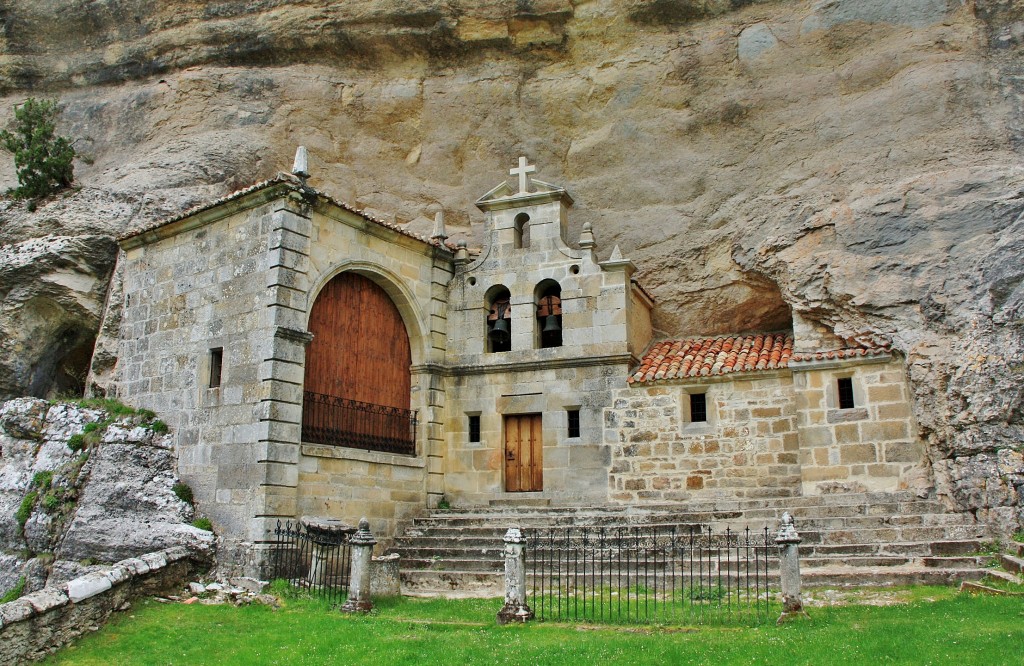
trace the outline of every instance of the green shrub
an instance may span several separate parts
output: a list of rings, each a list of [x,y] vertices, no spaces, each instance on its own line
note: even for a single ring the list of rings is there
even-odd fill
[[[101,424],[94,422],[90,422],[85,425],[83,429],[83,433],[85,434],[99,430],[101,428]]]
[[[52,512],[58,509],[62,505],[63,501],[59,494],[52,492],[48,492],[43,497],[41,503],[44,509],[48,512]]]
[[[69,139],[55,135],[55,122],[58,110],[56,101],[29,98],[21,105],[15,107],[13,131],[7,130],[0,131],[0,147],[14,154],[14,158],[19,187],[10,189],[7,194],[19,199],[37,199],[70,186],[73,181],[73,162],[75,151]]]
[[[1013,534],[1012,538],[1014,542],[1020,543],[1024,543],[1024,530],[1020,530]]]
[[[144,421],[149,422],[153,421],[156,417],[156,413],[151,410],[145,409],[139,409],[138,414]]]
[[[147,427],[155,433],[162,434],[168,432],[168,427],[166,423],[158,419],[151,422]]]
[[[23,528],[30,517],[38,495],[38,492],[32,491],[24,497],[15,514],[15,517],[19,527]]]
[[[30,487],[33,488],[47,489],[51,486],[53,475],[53,471],[41,471],[36,473],[35,473],[31,482]]]
[[[192,521],[192,526],[204,530],[212,532],[213,531],[211,522],[208,518],[204,517],[199,517]]]
[[[183,482],[179,481],[172,486],[172,490],[177,497],[182,501],[191,505],[193,503],[194,499],[192,490],[189,485]]]
[[[114,417],[135,415],[139,411],[132,407],[126,405],[118,400],[110,398],[88,398],[77,401],[77,405],[83,408],[103,410]]]
[[[68,448],[73,451],[80,451],[85,448],[85,438],[83,434],[75,434],[70,437],[67,443]]]
[[[2,596],[0,596],[0,604],[2,604],[17,600],[23,595],[26,584],[26,578],[22,575],[18,580],[16,586]]]

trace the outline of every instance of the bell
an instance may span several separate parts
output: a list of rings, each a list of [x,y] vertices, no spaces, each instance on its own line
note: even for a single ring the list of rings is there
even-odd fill
[[[558,315],[547,315],[542,330],[543,334],[557,333],[561,331],[561,327]]]
[[[509,320],[503,318],[495,321],[493,326],[488,333],[488,337],[492,344],[499,345],[504,345],[510,343],[510,324]]]

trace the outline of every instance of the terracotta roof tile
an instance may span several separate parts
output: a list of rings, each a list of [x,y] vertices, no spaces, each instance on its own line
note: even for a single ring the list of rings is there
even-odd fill
[[[647,350],[639,366],[628,379],[629,384],[637,384],[668,380],[787,368],[792,363],[820,360],[878,356],[892,354],[888,347],[861,347],[801,354],[793,354],[793,336],[785,332],[740,336],[726,336],[663,341],[654,344]]]

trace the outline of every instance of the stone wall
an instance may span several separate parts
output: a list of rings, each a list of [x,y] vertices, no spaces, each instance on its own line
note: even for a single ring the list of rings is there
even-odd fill
[[[93,573],[74,579],[59,587],[48,587],[0,606],[0,663],[15,665],[44,658],[83,634],[98,629],[115,611],[128,609],[133,599],[172,591],[186,582],[194,566],[186,549],[175,547],[118,562],[106,571]]]
[[[905,371],[901,361],[886,357],[868,363],[845,360],[793,364],[793,380],[797,390],[797,421],[799,430],[803,493],[885,491],[910,488],[924,489],[930,482],[924,469],[925,449],[913,416]],[[839,409],[836,383],[839,377],[851,378],[854,392],[854,408]]]
[[[370,527],[380,543],[377,550],[382,550],[396,533],[400,525],[423,513],[426,506],[426,456],[407,456],[304,443],[301,448],[302,455],[299,466],[299,480],[298,515],[326,516],[340,519],[355,527],[362,516],[370,520]]]
[[[453,377],[448,391],[449,409],[445,431],[447,442],[445,493],[455,506],[479,505],[504,495],[504,415],[541,414],[543,435],[543,489],[538,496],[562,503],[604,503],[607,499],[607,470],[609,462],[609,448],[603,440],[601,414],[616,388],[622,384],[627,371],[625,362],[606,365],[549,367],[544,369],[508,369],[503,372]],[[580,410],[580,438],[567,438],[567,410],[571,408]],[[481,429],[479,442],[469,442],[468,419],[469,414],[480,415]]]
[[[800,491],[799,445],[792,378],[786,372],[769,372],[746,376],[709,378],[689,384],[617,390],[611,407],[604,411],[605,437],[611,447],[610,498],[616,502],[673,502],[714,497],[745,498],[798,495]],[[688,422],[690,392],[707,393],[708,422],[698,423]]]
[[[356,522],[363,514],[380,519],[373,528],[384,539],[396,533],[396,517],[412,513],[414,504],[425,510],[424,484],[432,472],[436,497],[441,497],[440,464],[425,464],[433,441],[438,441],[436,407],[440,383],[431,368],[443,356],[446,337],[443,298],[450,271],[450,253],[415,237],[398,231],[299,186],[298,181],[283,176],[123,240],[119,270],[123,284],[120,301],[108,304],[108,319],[120,318],[118,360],[110,390],[128,402],[170,415],[182,478],[192,485],[198,505],[225,538],[219,561],[224,570],[257,567],[250,544],[264,543],[277,522],[310,513]],[[341,271],[355,271],[377,282],[396,303],[409,333],[413,358],[411,408],[420,414],[418,458],[395,467],[400,486],[393,489],[405,508],[390,512],[378,507],[375,479],[390,476],[389,462],[367,467],[358,457],[346,468],[369,476],[342,476],[343,457],[315,446],[300,452],[305,352],[309,310],[320,288]],[[214,365],[220,365],[219,381],[213,382]],[[324,490],[323,478],[340,486]]]
[[[123,276],[122,301],[108,304],[108,317],[121,316],[114,381],[109,391],[128,403],[166,414],[174,436],[180,476],[193,488],[197,504],[227,538],[223,556],[230,561],[235,542],[257,539],[250,521],[255,514],[265,512],[261,484],[287,482],[287,472],[273,474],[259,463],[268,459],[268,432],[282,425],[267,418],[268,398],[299,401],[299,396],[268,385],[265,361],[280,356],[271,309],[273,270],[277,253],[272,249],[272,232],[283,224],[281,204],[269,201],[263,192],[233,206],[228,205],[149,235],[124,242],[118,270]],[[212,349],[223,349],[219,386],[210,387]]]

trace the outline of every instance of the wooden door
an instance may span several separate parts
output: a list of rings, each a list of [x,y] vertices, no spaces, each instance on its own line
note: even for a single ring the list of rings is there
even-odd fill
[[[543,490],[542,423],[541,414],[505,416],[505,491],[510,492],[518,492],[539,491]]]
[[[398,309],[384,290],[368,278],[355,273],[342,273],[330,281],[318,295],[310,313],[309,330],[315,336],[307,348],[304,389],[312,392],[386,406],[408,409],[410,404],[410,381],[411,352],[409,339]]]

